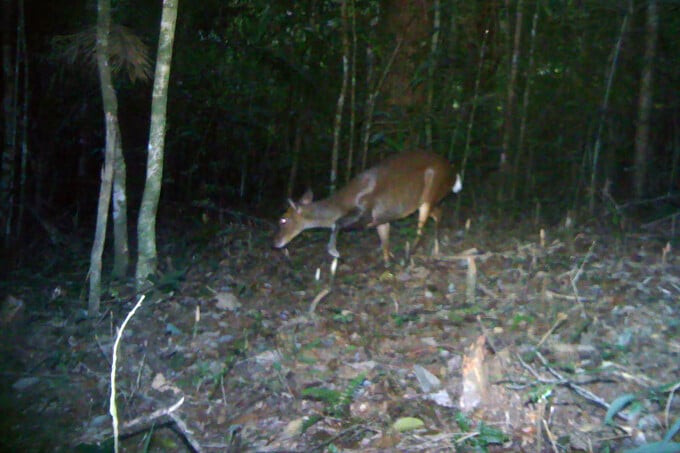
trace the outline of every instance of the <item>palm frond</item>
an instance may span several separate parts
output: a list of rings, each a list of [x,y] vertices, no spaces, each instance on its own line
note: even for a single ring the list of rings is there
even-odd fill
[[[149,54],[149,48],[130,28],[120,25],[112,25],[109,36],[109,60],[113,71],[116,75],[122,71],[126,73],[132,82],[137,80],[148,81],[152,78],[151,60]],[[54,54],[65,61],[71,66],[80,67],[84,64],[91,67],[96,68],[96,27],[91,27],[83,31],[73,34],[56,36],[52,40]]]

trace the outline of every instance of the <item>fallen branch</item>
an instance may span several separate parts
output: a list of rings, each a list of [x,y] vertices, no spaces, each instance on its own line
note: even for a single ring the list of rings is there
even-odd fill
[[[537,371],[523,360],[519,355],[517,356],[518,360],[523,367],[533,375],[536,380],[543,384],[562,385],[574,390],[574,392],[586,399],[608,410],[610,406],[605,400],[570,380],[565,378],[558,372],[548,365],[547,361],[543,355],[538,351],[534,351],[534,352],[544,366],[557,380],[544,378],[539,375]],[[628,422],[631,421],[632,417],[624,411],[619,411],[616,416]]]
[[[576,393],[588,400],[608,410],[609,410],[610,406],[605,400],[570,380],[566,379],[562,375],[549,365],[546,359],[539,351],[535,351],[535,353],[545,368],[554,376],[564,383],[568,388],[572,389]],[[619,411],[615,415],[629,423],[633,418],[627,413],[623,411]]]
[[[110,402],[109,413],[111,414],[114,439],[114,452],[119,453],[119,426],[116,402],[116,368],[119,344],[122,337],[123,332],[129,321],[134,315],[143,302],[145,295],[142,295],[131,311],[129,312],[118,331],[114,342],[111,366]]]

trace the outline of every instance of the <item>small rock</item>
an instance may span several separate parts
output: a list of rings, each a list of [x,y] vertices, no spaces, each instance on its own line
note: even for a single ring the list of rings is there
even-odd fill
[[[27,389],[38,383],[40,379],[36,377],[26,377],[18,380],[12,385],[12,388],[17,391],[22,391]]]
[[[453,408],[454,404],[449,394],[446,390],[442,389],[437,392],[428,394],[426,398],[434,402],[440,406],[449,408]]]
[[[217,300],[216,307],[223,310],[234,311],[239,309],[242,305],[239,300],[237,296],[230,292],[219,292],[214,296]]]
[[[441,387],[441,381],[433,374],[423,367],[417,364],[413,367],[417,379],[421,388],[424,393],[429,393],[435,391]]]

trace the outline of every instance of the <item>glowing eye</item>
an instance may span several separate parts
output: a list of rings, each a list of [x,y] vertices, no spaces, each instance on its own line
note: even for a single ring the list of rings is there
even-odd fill
[[[280,224],[284,224],[287,223],[287,219],[285,218],[281,218],[279,222]]]

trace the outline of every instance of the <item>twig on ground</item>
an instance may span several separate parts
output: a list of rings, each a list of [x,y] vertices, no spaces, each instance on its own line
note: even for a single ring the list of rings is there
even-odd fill
[[[573,390],[578,394],[588,400],[608,410],[610,406],[605,400],[577,384],[564,378],[560,373],[550,366],[545,358],[539,351],[535,351],[535,353],[543,365],[549,372],[562,381],[564,381],[565,385]],[[626,412],[619,411],[616,416],[628,422],[633,418]]]
[[[123,332],[129,321],[134,315],[143,302],[145,295],[142,295],[131,311],[127,315],[118,331],[114,342],[111,366],[110,402],[109,407],[109,411],[112,417],[112,423],[114,438],[114,449],[116,453],[119,451],[119,426],[116,402],[116,368],[118,351],[118,347],[123,334]]]
[[[558,326],[560,324],[567,319],[568,319],[568,317],[565,313],[562,312],[558,313],[557,318],[553,325],[544,335],[541,339],[536,346],[536,348],[540,347],[543,343],[549,336]]]
[[[664,414],[664,420],[666,429],[670,429],[670,421],[669,417],[670,413],[670,409],[671,403],[675,393],[680,387],[680,381],[679,381],[670,389],[668,398],[666,404]]]
[[[553,451],[556,453],[559,451],[555,442],[554,436],[553,436],[545,419],[543,418],[542,420],[546,434],[548,438],[550,441]]]
[[[317,295],[312,302],[308,311],[311,314],[315,313],[316,308],[319,302],[326,296],[331,292],[330,288],[325,288],[318,294]]]
[[[123,424],[121,429],[125,432],[134,432],[139,431],[139,429],[149,425],[156,420],[164,416],[172,413],[184,403],[184,395],[175,403],[169,407],[161,408],[149,414],[143,414]]]
[[[171,411],[168,413],[169,417],[173,420],[178,428],[181,432],[187,442],[188,442],[195,452],[199,453],[203,451],[201,446],[199,442],[195,439],[191,430],[189,430],[185,422],[181,419],[177,413]],[[183,402],[183,397],[181,401]]]
[[[369,427],[364,424],[355,424],[343,430],[334,436],[326,440],[320,444],[314,447],[312,447],[310,451],[324,451],[326,447],[334,442],[339,439],[344,437],[349,434],[354,433],[358,434],[364,431],[375,431],[374,429]]]
[[[550,366],[544,356],[538,351],[534,351],[534,352],[544,366],[557,380],[545,378],[539,375],[537,371],[523,360],[519,355],[517,356],[519,363],[537,379],[541,384],[563,385],[571,389],[576,393],[586,399],[608,410],[610,406],[605,400],[584,388],[579,384],[565,378],[558,372]],[[619,411],[616,416],[628,422],[633,418],[626,412]]]
[[[479,316],[478,314],[476,318],[480,327],[488,345],[490,347],[494,354],[498,352],[498,350],[495,345],[492,337],[490,333],[487,328],[486,328],[482,322],[480,314]]]
[[[594,247],[597,241],[593,241],[587,253],[573,278],[570,279],[572,288],[575,295],[576,299],[582,310],[582,316],[585,317],[587,316],[583,302],[581,301],[577,287],[578,280],[579,280],[582,273],[585,265],[592,253]]]

